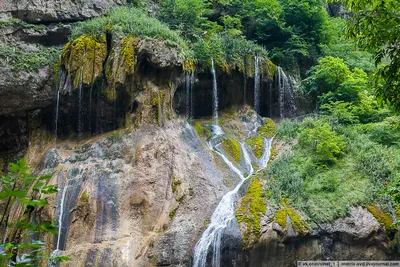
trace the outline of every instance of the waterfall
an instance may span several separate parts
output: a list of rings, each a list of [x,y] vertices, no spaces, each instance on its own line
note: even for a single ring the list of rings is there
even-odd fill
[[[89,134],[91,137],[92,127],[91,123],[92,119],[91,121],[92,115],[92,99],[93,87],[94,83],[92,82],[89,93],[89,102],[88,119],[89,127],[88,132],[89,130]]]
[[[86,48],[85,50],[82,59],[82,69],[80,73],[79,88],[79,96],[78,119],[78,136],[81,137],[82,135],[83,130],[82,123],[82,108],[83,94],[82,90],[83,84],[83,80],[84,64],[84,60],[86,52]]]
[[[64,78],[63,72],[61,68],[59,68],[59,85],[57,89],[56,105],[55,116],[55,129],[54,133],[55,143],[57,142],[58,126],[59,112],[60,92],[62,90]]]
[[[254,81],[254,108],[255,110],[259,115],[260,111],[260,85],[261,79],[259,67],[259,58],[256,56],[254,60],[255,60],[255,64]]]
[[[190,116],[193,117],[194,117],[193,108],[193,100],[194,86],[195,80],[194,73],[192,73],[190,77]]]
[[[56,257],[60,255],[60,243],[62,230],[62,226],[64,211],[64,206],[65,198],[68,187],[68,181],[67,181],[64,186],[62,193],[59,209],[60,209],[58,219],[58,234],[57,239],[56,248],[51,255],[50,259],[48,263],[47,267],[56,267],[57,265],[57,263],[52,260],[51,259]]]
[[[278,88],[279,92],[280,112],[280,118],[282,119],[284,118],[285,100],[287,98],[290,111],[290,112],[292,116],[296,112],[296,108],[293,93],[293,89],[289,80],[287,76],[281,67],[278,67]]]
[[[212,59],[212,69],[211,69],[213,80],[213,114],[214,124],[217,125],[218,125],[218,91],[216,73],[214,63],[214,59]]]
[[[211,266],[216,267],[221,267],[221,238],[226,228],[228,228],[235,219],[235,215],[236,203],[238,199],[238,192],[245,181],[255,173],[252,164],[250,157],[243,142],[239,143],[244,157],[244,160],[250,173],[245,177],[241,171],[223,154],[219,152],[216,148],[222,144],[219,143],[214,146],[212,141],[221,135],[222,129],[216,129],[213,136],[208,144],[210,149],[218,154],[233,172],[235,172],[240,177],[240,181],[236,187],[231,191],[224,195],[213,214],[211,218],[210,223],[195,246],[194,255],[194,262],[193,267],[205,267],[207,262],[207,257],[210,250],[212,251],[212,262]],[[257,173],[267,166],[270,157],[272,144],[272,138],[268,140],[264,138],[264,152],[262,158],[262,164],[257,172]],[[216,131],[218,134],[214,135]]]
[[[284,93],[285,89],[284,82],[282,79],[283,74],[282,76],[283,71],[282,71],[281,67],[278,67],[278,86],[279,94],[280,112],[280,118],[283,119],[284,117]]]
[[[247,83],[247,65],[246,58],[245,56],[243,60],[244,62],[243,79],[243,87],[244,101],[244,105],[246,105],[246,99]]]
[[[186,117],[189,118],[190,116],[190,87],[191,83],[190,80],[190,76],[188,72],[186,72],[185,75],[185,82],[186,96],[185,94],[186,102]]]

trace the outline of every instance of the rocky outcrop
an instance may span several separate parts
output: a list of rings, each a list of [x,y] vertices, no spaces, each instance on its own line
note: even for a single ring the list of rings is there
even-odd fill
[[[344,19],[348,18],[351,14],[349,12],[346,8],[341,2],[335,2],[327,4],[327,10],[330,15],[334,17],[339,17]]]
[[[16,72],[9,66],[0,66],[0,99],[4,99],[0,103],[0,115],[10,114],[47,106],[51,104],[53,100],[53,82],[51,72],[51,68],[48,66],[32,71],[24,71]]]
[[[183,122],[175,122],[167,124],[164,128],[148,125],[134,131],[118,131],[83,145],[72,147],[70,143],[59,144],[60,148],[50,150],[37,168],[43,173],[54,173],[52,181],[61,188],[55,199],[51,200],[56,209],[55,217],[59,216],[60,206],[64,207],[63,226],[60,242],[60,249],[65,249],[65,255],[70,255],[72,259],[66,266],[104,266],[108,263],[114,266],[185,266],[190,260],[198,234],[203,229],[205,220],[209,218],[219,199],[226,190],[221,178],[230,176],[216,168],[211,155],[205,151],[195,132],[189,127],[185,127]],[[65,202],[61,205],[61,199],[64,188],[66,188]],[[53,217],[52,208],[47,215]],[[47,241],[55,244],[51,237]]]
[[[54,22],[67,22],[83,20],[104,14],[107,10],[113,7],[125,4],[125,0],[88,0],[80,1],[66,0],[68,1],[60,0],[25,0],[19,1],[9,0],[5,0],[0,2],[0,18],[17,18],[29,22],[47,22],[45,23]]]
[[[301,233],[295,230],[289,216],[284,230],[276,221],[276,215],[268,208],[266,214],[261,220],[261,236],[258,244],[253,247],[241,252],[240,248],[235,248],[229,252],[226,250],[224,256],[225,266],[249,266],[253,267],[262,266],[290,267],[296,265],[296,261],[309,260],[398,260],[400,257],[397,251],[396,244],[398,243],[397,235],[393,236],[388,235],[384,228],[368,210],[362,207],[351,207],[348,217],[337,219],[331,223],[319,224],[315,225],[312,230]],[[236,250],[236,254],[231,252]]]

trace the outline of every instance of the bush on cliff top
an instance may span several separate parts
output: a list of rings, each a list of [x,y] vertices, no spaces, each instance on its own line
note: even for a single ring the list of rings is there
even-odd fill
[[[128,7],[121,7],[119,8],[112,9],[106,13],[106,15],[82,22],[79,22],[76,27],[72,32],[71,39],[75,39],[82,35],[88,35],[100,40],[104,35],[107,32],[117,36],[133,35],[145,39],[163,41],[168,45],[179,48],[181,53],[185,55],[189,53],[188,43],[176,32],[169,29],[168,26],[162,23],[158,20],[154,18],[150,18],[144,10],[138,8]]]

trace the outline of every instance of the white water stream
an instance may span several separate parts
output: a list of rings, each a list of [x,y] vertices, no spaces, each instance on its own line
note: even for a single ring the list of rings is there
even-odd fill
[[[207,262],[207,257],[210,251],[212,252],[212,259],[211,266],[216,267],[221,267],[221,240],[224,232],[231,224],[235,219],[235,215],[236,203],[238,199],[238,192],[244,182],[254,174],[259,172],[267,166],[270,156],[273,138],[269,139],[264,139],[264,151],[260,160],[261,164],[259,169],[255,172],[249,155],[243,141],[240,144],[241,149],[247,169],[250,173],[245,177],[242,171],[237,168],[223,153],[219,152],[217,148],[221,145],[221,143],[213,144],[215,139],[224,134],[223,130],[219,126],[213,125],[213,136],[208,144],[209,148],[220,156],[233,172],[234,172],[240,177],[240,181],[233,190],[224,195],[213,214],[210,221],[209,225],[196,245],[194,253],[194,260],[193,267],[205,267]]]
[[[218,125],[218,91],[216,73],[214,63],[214,59],[212,59],[212,67],[211,71],[213,80],[213,114],[214,124],[217,125]]]
[[[254,59],[255,63],[254,80],[254,109],[259,115],[260,111],[260,90],[261,78],[259,66],[259,57],[256,56]]]

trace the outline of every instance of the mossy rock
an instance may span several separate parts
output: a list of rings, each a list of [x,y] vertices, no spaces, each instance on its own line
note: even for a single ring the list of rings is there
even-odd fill
[[[398,226],[396,225],[394,220],[392,216],[386,213],[382,210],[379,207],[370,205],[366,207],[367,209],[375,218],[380,224],[383,229],[385,230],[389,243],[392,248],[395,248],[398,244]],[[398,211],[396,211],[396,216],[398,216]]]
[[[251,184],[248,189],[245,195],[241,200],[240,204],[236,212],[236,217],[239,223],[242,223],[246,225],[246,230],[243,234],[243,243],[245,247],[248,247],[252,242],[257,241],[260,236],[260,222],[261,218],[265,213],[267,207],[266,202],[266,198],[261,184],[259,178],[256,178]]]
[[[241,160],[241,149],[239,143],[235,140],[230,138],[225,140],[221,144],[224,151],[228,156],[231,161],[234,162],[239,163]]]
[[[285,203],[283,203],[283,208],[275,213],[274,218],[275,216],[275,222],[279,225],[280,225],[283,230],[286,230],[287,222],[287,218],[290,218],[291,224],[292,227],[297,234],[302,235],[303,235],[310,230],[309,226],[301,217],[295,210],[290,207]]]
[[[190,73],[194,73],[196,69],[196,67],[194,59],[187,59],[183,61],[182,65],[182,69],[186,72]]]
[[[385,231],[389,233],[389,232],[393,230],[397,230],[397,226],[394,223],[394,221],[392,217],[388,214],[381,210],[379,207],[370,205],[372,206],[366,206],[367,209],[375,218],[380,224]]]
[[[261,158],[262,155],[264,150],[264,141],[262,137],[258,136],[254,136],[247,139],[246,139],[245,143],[251,147],[254,154],[257,158]]]
[[[179,186],[181,185],[181,181],[176,179],[176,178],[174,175],[172,178],[172,185],[171,183],[172,192],[175,193],[178,187]]]
[[[73,84],[74,88],[78,88],[80,83],[81,82],[88,85],[92,84],[97,77],[99,77],[103,69],[103,63],[106,57],[107,51],[107,46],[105,37],[98,41],[91,37],[86,35],[83,35],[78,38],[67,43],[64,47],[61,54],[61,65],[63,65],[69,74],[73,76]]]
[[[258,133],[262,136],[266,138],[272,138],[276,133],[276,124],[270,119],[266,119],[263,126],[262,126],[258,129]]]

